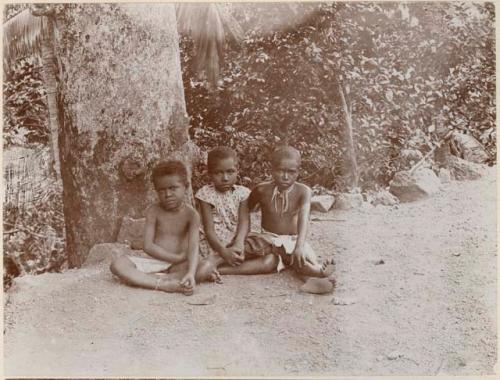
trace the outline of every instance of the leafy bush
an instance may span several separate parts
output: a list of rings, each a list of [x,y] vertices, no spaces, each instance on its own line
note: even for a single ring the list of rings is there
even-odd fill
[[[203,79],[198,80],[192,64],[192,47],[186,38],[182,44],[182,59],[187,107],[191,120],[191,137],[205,152],[217,145],[229,145],[241,154],[241,174],[258,182],[269,174],[267,159],[269,151],[277,144],[289,143],[303,152],[302,180],[312,185],[317,184],[338,190],[346,190],[344,113],[339,95],[339,83],[344,89],[352,115],[354,139],[361,186],[365,189],[387,184],[397,170],[405,167],[400,153],[405,149],[415,149],[425,153],[451,128],[466,130],[482,141],[493,157],[495,151],[495,99],[494,12],[492,4],[452,3],[431,4],[373,3],[336,3],[319,5],[311,12],[312,5],[301,5],[310,16],[304,17],[300,25],[269,32],[259,19],[262,14],[281,14],[285,5],[277,3],[235,7],[235,16],[247,30],[242,46],[228,51],[218,90],[214,93],[208,91]],[[195,172],[195,183],[205,180]]]
[[[38,59],[34,57],[27,57],[19,60],[13,68],[12,72],[5,79],[3,92],[4,96],[4,118],[3,135],[4,147],[13,146],[26,146],[42,144],[47,144],[49,139],[48,118],[45,91],[41,76],[41,67]]]
[[[58,271],[66,267],[66,257],[64,249],[65,242],[64,231],[64,220],[62,210],[62,203],[61,190],[55,182],[50,181],[42,196],[27,207],[20,208],[10,205],[5,205],[3,219],[4,223],[3,246],[4,273],[3,278],[4,288],[9,287],[13,278],[20,274],[35,274]]]

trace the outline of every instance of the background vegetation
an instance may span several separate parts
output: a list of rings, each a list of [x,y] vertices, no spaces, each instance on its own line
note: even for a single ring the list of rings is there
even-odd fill
[[[3,149],[7,151],[23,148],[20,159],[8,163],[4,157],[4,177],[10,173],[14,176],[8,185],[15,187],[14,191],[23,195],[22,199],[4,201],[3,220],[3,260],[4,270],[3,279],[4,287],[8,287],[14,277],[20,274],[33,274],[61,270],[66,264],[64,245],[65,239],[61,184],[54,179],[49,165],[31,165],[31,156],[48,163],[52,160],[48,148],[50,135],[48,120],[46,92],[41,73],[41,58],[36,55],[27,55],[21,57],[4,72],[3,99]],[[28,7],[26,4],[11,4],[4,7],[4,22]],[[27,199],[24,193],[28,181],[30,189],[35,187],[40,191]],[[42,171],[35,175],[29,171],[30,166]]]
[[[425,153],[450,127],[472,134],[486,146],[493,160],[495,156],[495,96],[494,9],[492,4],[432,3],[401,4],[397,3],[336,3],[322,5],[293,29],[282,28],[269,32],[268,20],[258,22],[262,14],[279,14],[284,4],[264,4],[234,7],[233,14],[245,29],[245,38],[240,47],[230,47],[215,96],[193,70],[192,47],[189,40],[184,40],[183,70],[188,113],[191,117],[192,135],[197,145],[207,150],[216,145],[228,145],[236,149],[242,158],[241,173],[255,182],[262,180],[269,172],[266,160],[269,152],[275,145],[286,142],[301,150],[304,157],[302,180],[312,185],[317,184],[337,190],[346,190],[344,162],[347,147],[343,140],[344,116],[339,96],[338,82],[342,84],[352,113],[354,140],[362,190],[387,185],[394,173],[406,163],[400,153],[410,148]],[[203,165],[198,172],[203,174]]]

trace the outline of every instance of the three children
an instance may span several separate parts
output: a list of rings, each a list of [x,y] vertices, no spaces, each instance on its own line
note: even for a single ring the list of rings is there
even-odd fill
[[[199,237],[200,219],[197,212],[184,201],[188,181],[186,168],[178,160],[159,164],[153,171],[152,179],[159,201],[148,209],[146,216],[144,251],[155,259],[171,265],[163,273],[146,273],[137,259],[123,256],[113,261],[110,271],[130,285],[172,292],[180,292],[188,295],[193,293],[196,282],[220,280],[219,274],[243,275],[271,273],[290,266],[299,276],[326,278],[333,282],[332,275],[334,267],[333,260],[319,264],[313,250],[306,241],[310,209],[311,191],[306,185],[296,182],[300,166],[300,153],[292,147],[283,147],[276,150],[271,159],[273,180],[259,184],[251,191],[247,188],[236,184],[238,172],[238,158],[236,152],[226,147],[218,147],[208,154],[208,170],[212,183],[202,187],[195,196],[198,203],[203,227],[201,242]],[[250,233],[250,211],[258,207],[262,210],[262,233]]]

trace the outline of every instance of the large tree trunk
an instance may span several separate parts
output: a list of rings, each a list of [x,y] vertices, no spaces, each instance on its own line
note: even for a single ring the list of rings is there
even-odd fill
[[[114,241],[123,215],[141,217],[153,196],[149,176],[151,168],[157,160],[174,157],[189,161],[190,145],[187,131],[188,127],[182,83],[174,4],[72,4],[64,7],[57,15],[59,33],[56,42],[62,76],[58,91],[58,106],[61,125],[60,137],[61,167],[64,191],[64,208],[69,262],[72,267],[82,265],[93,243]]]

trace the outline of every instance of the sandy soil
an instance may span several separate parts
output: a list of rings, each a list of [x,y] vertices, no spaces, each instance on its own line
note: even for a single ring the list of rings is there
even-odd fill
[[[379,207],[314,215],[325,220],[311,222],[310,243],[322,258],[334,256],[337,263],[338,287],[333,295],[317,296],[299,293],[298,288],[301,282],[288,272],[266,276],[226,277],[223,285],[207,284],[199,286],[195,295],[190,297],[131,288],[119,284],[103,265],[68,272],[19,279],[9,292],[5,313],[5,376],[81,376],[168,376],[347,375],[429,375],[442,374],[465,375],[492,374],[496,359],[496,193],[495,172],[492,168],[489,176],[479,181],[446,184],[439,194],[425,201],[391,207]],[[215,303],[209,305],[189,305],[208,298]]]

